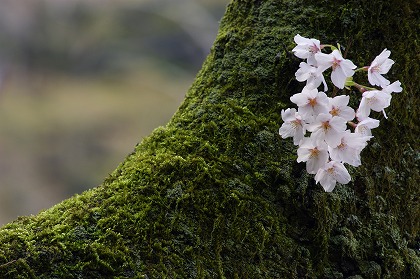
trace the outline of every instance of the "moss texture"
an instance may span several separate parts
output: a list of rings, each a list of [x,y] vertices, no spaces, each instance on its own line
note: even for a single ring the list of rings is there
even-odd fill
[[[141,142],[119,167],[98,187],[67,200],[35,216],[20,218],[0,229],[0,278],[359,278],[420,278],[419,211],[419,155],[420,6],[418,1],[376,0],[337,0],[331,1],[288,0],[246,1],[236,0],[229,5],[212,50],[180,108],[166,127],[159,128]],[[302,88],[293,78],[299,62],[290,52],[293,47],[293,36],[297,33],[332,43],[339,42],[348,48],[348,57],[360,65],[367,64],[386,47],[392,51],[392,58],[397,62],[388,77],[402,81],[404,92],[394,95],[392,106],[387,110],[390,119],[382,119],[380,128],[373,130],[375,138],[362,154],[362,167],[349,169],[354,180],[348,185],[338,185],[333,193],[325,193],[304,170],[304,164],[296,164],[296,149],[291,140],[283,140],[276,134],[281,123],[280,110],[292,106],[288,98]]]

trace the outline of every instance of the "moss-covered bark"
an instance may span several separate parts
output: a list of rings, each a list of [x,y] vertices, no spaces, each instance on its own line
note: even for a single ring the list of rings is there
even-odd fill
[[[98,187],[67,200],[35,216],[21,218],[0,229],[0,278],[420,278],[419,223],[419,155],[420,6],[418,1],[376,0],[345,1],[273,0],[236,0],[229,5],[212,50],[181,106],[168,125],[156,130],[139,144],[131,155]],[[283,140],[276,134],[281,123],[280,110],[290,106],[289,97],[302,88],[293,78],[299,62],[290,54],[293,44],[293,36],[298,33],[332,43],[339,42],[348,48],[348,57],[359,64],[367,64],[385,47],[392,51],[392,58],[397,62],[389,76],[402,82],[404,91],[394,97],[388,112],[389,120],[382,119],[380,128],[373,130],[375,137],[363,152],[362,167],[350,169],[353,180],[350,184],[337,186],[333,193],[325,193],[304,170],[304,165],[296,163],[296,149],[291,140]]]

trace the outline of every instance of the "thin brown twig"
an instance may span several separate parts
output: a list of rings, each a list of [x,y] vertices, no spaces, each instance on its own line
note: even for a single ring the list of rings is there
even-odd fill
[[[4,264],[0,265],[0,268],[6,267],[7,266],[17,261],[18,260],[13,260]]]
[[[343,58],[347,58],[346,57],[351,46],[353,41],[350,37],[348,40],[347,47],[346,46],[345,51],[343,57]]]

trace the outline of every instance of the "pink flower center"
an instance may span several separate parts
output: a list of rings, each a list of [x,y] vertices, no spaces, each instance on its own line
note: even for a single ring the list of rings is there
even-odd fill
[[[308,99],[308,104],[313,107],[316,105],[317,105],[317,101],[316,98],[312,98],[314,99]]]
[[[340,109],[337,107],[333,107],[331,111],[329,113],[333,116],[338,116],[340,112]]]
[[[341,142],[337,147],[338,149],[342,150],[346,148],[347,146],[345,142],[344,143],[343,138]]]
[[[292,124],[293,128],[298,128],[296,127],[302,126],[301,120],[297,119],[296,119],[292,121],[291,122],[291,126]]]
[[[322,128],[326,131],[331,128],[331,126],[329,122],[330,121],[324,121],[326,122],[322,122],[321,127],[322,125]]]
[[[320,152],[317,148],[316,146],[315,148],[311,149],[310,150],[310,156],[311,158],[318,157],[318,155]]]
[[[309,51],[312,53],[316,53],[319,52],[320,49],[317,47],[315,43],[313,45],[309,47]]]
[[[359,125],[357,126],[359,133],[363,134],[367,134],[368,130],[368,127],[364,125]]]
[[[335,175],[335,171],[334,167],[330,167],[332,168],[329,168],[326,170],[329,175],[334,176]]]
[[[377,66],[370,67],[370,69],[369,69],[371,73],[378,72],[380,72],[380,65],[375,65]]]
[[[370,98],[366,98],[367,103],[370,105],[374,104],[377,100],[377,98],[373,96],[373,97]]]
[[[341,60],[339,60],[334,57],[333,60],[332,65],[332,69],[334,70],[338,67],[340,66]]]

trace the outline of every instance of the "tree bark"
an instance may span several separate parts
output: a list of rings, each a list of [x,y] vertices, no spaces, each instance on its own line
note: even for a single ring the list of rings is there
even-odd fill
[[[98,187],[71,198],[35,216],[22,217],[0,229],[0,278],[420,278],[419,223],[419,157],[420,6],[418,0],[349,0],[320,1],[298,0],[236,0],[229,5],[210,53],[180,108],[166,126],[157,129],[140,143],[119,167]],[[347,57],[359,65],[367,65],[385,48],[390,49],[396,62],[388,76],[401,81],[404,91],[395,95],[387,111],[389,119],[381,118],[381,126],[373,131],[374,137],[362,153],[362,166],[349,169],[353,179],[348,185],[337,185],[333,193],[327,193],[306,173],[304,164],[296,162],[296,148],[290,139],[282,140],[277,133],[281,123],[280,110],[292,106],[288,98],[303,88],[293,77],[300,61],[292,56],[293,38],[298,33],[306,37],[317,38],[326,43],[340,43],[346,47]]]

